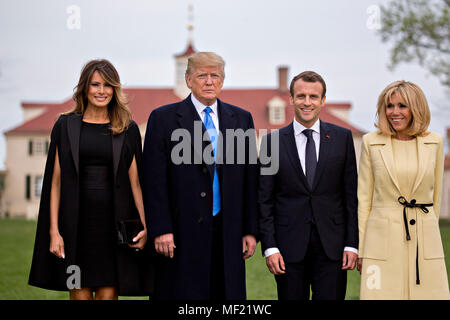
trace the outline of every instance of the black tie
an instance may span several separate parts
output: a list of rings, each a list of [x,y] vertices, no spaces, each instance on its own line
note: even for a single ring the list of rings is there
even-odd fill
[[[301,132],[307,137],[307,141],[305,153],[305,168],[307,180],[309,184],[309,185],[312,189],[317,163],[317,161],[315,143],[313,138],[312,136],[313,130],[311,129],[306,129]]]

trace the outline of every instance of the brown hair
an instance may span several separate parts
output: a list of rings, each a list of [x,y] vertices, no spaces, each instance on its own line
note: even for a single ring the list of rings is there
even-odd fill
[[[300,79],[306,82],[320,82],[322,86],[323,90],[322,94],[322,98],[324,98],[326,94],[326,85],[324,80],[320,75],[313,71],[304,71],[293,78],[290,85],[290,93],[291,97],[294,97],[294,85],[296,81]]]
[[[73,100],[75,101],[75,105],[73,109],[64,114],[79,113],[84,114],[88,103],[87,98],[87,93],[92,76],[97,70],[105,82],[113,87],[113,96],[108,106],[108,115],[111,122],[111,131],[115,134],[119,134],[126,130],[127,130],[132,118],[132,114],[127,105],[128,103],[122,90],[119,74],[111,62],[105,59],[96,59],[88,62],[83,68],[77,85],[74,89]]]
[[[210,66],[217,66],[220,70],[224,79],[225,75],[224,69],[225,63],[221,56],[213,52],[199,52],[189,56],[188,61],[186,72],[186,76],[191,75],[194,70],[199,67]]]
[[[381,93],[378,99],[377,108],[377,118],[375,124],[381,134],[391,136],[395,136],[396,132],[388,120],[386,114],[386,107],[389,103],[393,94],[398,94],[404,102],[405,105],[410,109],[412,117],[408,132],[409,136],[424,136],[430,123],[430,110],[425,96],[422,90],[415,84],[411,82],[400,80],[389,84]]]

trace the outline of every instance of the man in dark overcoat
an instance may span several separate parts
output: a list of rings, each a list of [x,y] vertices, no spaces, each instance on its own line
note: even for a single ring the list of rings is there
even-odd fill
[[[205,300],[246,299],[245,272],[245,260],[253,255],[256,246],[257,222],[256,202],[258,171],[253,120],[249,112],[218,99],[224,81],[224,61],[216,53],[200,52],[189,57],[185,78],[192,93],[183,101],[157,108],[149,115],[144,146],[144,201],[149,240],[153,239],[156,251],[160,253],[157,269],[155,297],[159,299],[201,299]]]

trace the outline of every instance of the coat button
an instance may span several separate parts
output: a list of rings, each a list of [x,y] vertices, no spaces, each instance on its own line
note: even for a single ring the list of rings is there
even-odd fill
[[[198,220],[198,224],[201,224],[203,222],[203,218],[201,216]]]
[[[201,192],[200,196],[202,197],[202,198],[206,196],[206,193],[205,192]]]
[[[208,172],[207,168],[203,167],[202,172],[206,174]]]
[[[413,219],[411,219],[410,222],[411,225],[413,225],[417,222]]]

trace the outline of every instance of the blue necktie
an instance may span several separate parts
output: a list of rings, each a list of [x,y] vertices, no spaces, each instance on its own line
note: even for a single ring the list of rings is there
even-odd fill
[[[213,149],[213,155],[216,160],[216,152],[218,141],[218,134],[211,117],[209,113],[213,110],[208,106],[204,110],[205,114],[204,121],[204,125],[207,131],[211,141]],[[221,209],[220,188],[217,170],[215,161],[214,163],[214,167],[213,190],[213,216],[215,216]]]
[[[312,189],[316,168],[317,164],[317,160],[315,144],[314,140],[312,136],[313,130],[311,129],[306,129],[301,132],[307,137],[307,142],[305,152],[305,170],[308,183]]]

